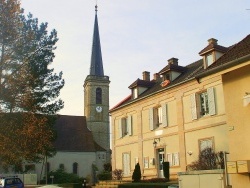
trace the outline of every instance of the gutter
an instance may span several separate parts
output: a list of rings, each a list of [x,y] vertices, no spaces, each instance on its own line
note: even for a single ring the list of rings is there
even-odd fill
[[[199,74],[198,75],[187,80],[185,80],[167,88],[160,90],[148,95],[138,99],[132,101],[115,109],[109,111],[109,113],[113,112],[127,106],[128,105],[132,104],[149,97],[154,95],[156,94],[172,88],[187,82],[192,80],[195,79],[199,82],[200,77],[201,78],[217,72],[223,70],[227,68],[229,68],[242,62],[248,60],[250,60],[250,54],[247,55],[242,57],[241,57],[237,59],[231,61],[227,63],[217,67],[211,69]]]
[[[117,109],[110,110],[109,113],[112,112],[113,112],[127,106],[128,105],[132,104],[144,99],[154,95],[160,93],[164,91],[175,87],[184,83],[192,80],[196,78],[194,77],[191,78],[186,80],[185,80],[169,87],[163,89],[155,92],[143,97],[137,99],[125,104],[121,106],[116,108]]]

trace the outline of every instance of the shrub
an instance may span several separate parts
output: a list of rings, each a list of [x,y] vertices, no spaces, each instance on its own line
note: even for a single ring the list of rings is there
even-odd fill
[[[221,151],[217,153],[215,152],[214,151],[212,148],[208,147],[209,148],[206,148],[200,152],[199,156],[197,161],[195,161],[189,165],[187,166],[188,170],[205,170],[220,169],[224,169],[224,159],[223,152]]]
[[[49,177],[54,176],[53,181],[53,183],[57,184],[64,183],[82,183],[81,177],[80,179],[76,174],[70,173],[65,172],[63,169],[59,169],[55,171],[49,172],[47,178],[48,176],[48,183],[52,183],[52,179]]]
[[[112,168],[111,163],[106,163],[103,165],[104,171],[108,172],[112,172]]]
[[[101,180],[112,180],[112,173],[110,172],[103,171],[102,173],[98,174],[98,179]]]
[[[115,169],[113,172],[113,178],[117,180],[122,180],[123,175],[123,171],[120,169]]]
[[[99,174],[97,175],[99,180],[112,180],[112,167],[110,163],[105,163],[103,166],[104,170]]]
[[[164,178],[153,178],[149,179],[141,180],[142,183],[161,183],[168,182],[168,180]]]
[[[139,163],[138,162],[135,166],[135,168],[132,176],[133,182],[139,182],[141,179],[141,172]]]

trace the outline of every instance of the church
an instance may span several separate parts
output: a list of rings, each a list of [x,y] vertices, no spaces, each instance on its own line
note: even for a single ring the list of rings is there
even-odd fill
[[[38,180],[42,179],[46,172],[54,171],[60,168],[64,168],[66,172],[75,174],[81,177],[87,177],[92,175],[93,171],[93,166],[97,167],[98,171],[102,171],[104,163],[110,163],[111,158],[109,122],[109,77],[104,75],[104,71],[102,57],[97,13],[97,4],[95,7],[95,15],[93,39],[92,50],[89,75],[87,75],[83,85],[84,89],[84,116],[76,116],[60,115],[56,122],[55,127],[57,134],[57,138],[54,144],[57,152],[53,158],[47,158],[43,163],[35,165],[34,171],[38,176]]]

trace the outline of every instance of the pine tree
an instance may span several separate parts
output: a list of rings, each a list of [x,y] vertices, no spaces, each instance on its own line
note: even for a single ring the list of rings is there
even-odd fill
[[[52,128],[56,118],[56,113],[63,108],[63,101],[58,98],[61,89],[64,85],[64,81],[62,78],[62,72],[54,74],[54,70],[48,66],[53,62],[55,46],[58,40],[56,30],[53,30],[49,33],[47,29],[48,25],[47,23],[38,24],[38,19],[33,18],[32,14],[24,15],[19,0],[0,0],[0,120],[0,155],[1,161],[5,164],[18,164],[24,160],[33,161],[39,161],[46,155],[54,155],[54,150],[52,142],[55,138],[55,134]]]

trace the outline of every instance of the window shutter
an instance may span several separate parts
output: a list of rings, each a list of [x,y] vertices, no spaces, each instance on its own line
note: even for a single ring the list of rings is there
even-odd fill
[[[209,113],[209,115],[215,115],[216,113],[215,104],[214,89],[215,88],[209,88],[207,89],[208,99]]]
[[[132,117],[130,114],[127,119],[127,129],[128,135],[130,135],[131,137],[132,133]]]
[[[119,138],[122,138],[122,132],[123,134],[122,129],[122,118],[118,120],[118,126]]]
[[[154,110],[155,109],[151,108],[149,110],[149,126],[150,130],[154,130]]]
[[[167,108],[167,104],[163,104],[162,107],[162,121],[163,127],[167,127],[168,125],[168,115]]]
[[[196,94],[195,93],[190,96],[191,104],[191,111],[193,121],[195,119],[197,119],[197,114],[196,99]]]

